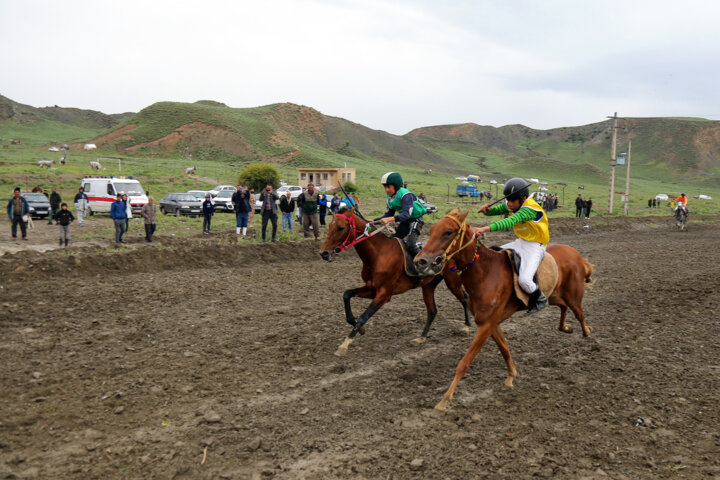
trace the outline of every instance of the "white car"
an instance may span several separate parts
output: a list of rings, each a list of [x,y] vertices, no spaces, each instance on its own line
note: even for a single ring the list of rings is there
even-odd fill
[[[213,197],[217,195],[220,191],[229,191],[233,192],[237,190],[237,186],[227,185],[218,185],[208,192]]]
[[[455,177],[456,180],[461,181],[467,181],[468,179],[469,178],[462,176],[458,176],[460,177]]]
[[[232,196],[234,195],[234,191],[232,192],[228,190],[221,190],[218,194],[211,198],[211,202],[213,205],[216,211],[233,211],[234,207],[232,201]]]
[[[291,198],[296,199],[302,192],[302,187],[294,185],[285,185],[287,186],[282,186],[276,190],[277,194],[281,197],[285,196],[288,191],[291,193]]]
[[[658,194],[655,196],[655,200],[660,201],[668,201],[669,199],[668,195],[666,194]]]

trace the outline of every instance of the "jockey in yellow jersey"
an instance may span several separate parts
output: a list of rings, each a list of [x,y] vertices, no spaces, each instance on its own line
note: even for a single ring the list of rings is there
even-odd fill
[[[486,232],[512,229],[518,238],[511,242],[500,247],[504,249],[512,249],[517,252],[521,260],[518,282],[520,286],[530,297],[528,313],[534,313],[547,306],[548,300],[534,280],[537,269],[544,256],[549,239],[549,227],[547,214],[529,194],[529,185],[522,178],[512,178],[505,183],[504,191],[506,203],[491,207],[486,203],[479,210],[487,216],[509,214],[509,217],[480,228],[473,228],[474,233],[481,234]]]

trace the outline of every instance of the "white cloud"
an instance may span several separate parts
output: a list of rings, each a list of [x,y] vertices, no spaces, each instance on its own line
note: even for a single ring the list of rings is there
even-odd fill
[[[482,124],[523,123],[538,129],[599,121],[616,110],[623,116],[690,115],[717,115],[706,107],[718,104],[716,59],[719,47],[720,2],[614,1],[597,3],[562,1],[478,1],[290,1],[142,1],[106,1],[36,2],[0,2],[0,18],[9,19],[0,41],[6,73],[0,77],[0,93],[20,102],[40,106],[51,104],[97,109],[110,113],[139,109],[161,100],[190,101],[213,98],[238,108],[287,101],[308,105],[330,114],[400,135],[418,126],[471,121]]]

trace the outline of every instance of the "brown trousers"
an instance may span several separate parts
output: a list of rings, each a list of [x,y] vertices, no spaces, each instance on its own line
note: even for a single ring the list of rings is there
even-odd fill
[[[303,213],[302,218],[302,222],[304,233],[304,237],[307,238],[310,236],[310,231],[309,229],[311,223],[312,225],[315,239],[319,239],[319,225],[318,214],[307,214]]]

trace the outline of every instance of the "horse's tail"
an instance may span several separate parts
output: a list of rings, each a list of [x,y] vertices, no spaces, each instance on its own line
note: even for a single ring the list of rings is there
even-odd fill
[[[594,283],[594,281],[591,277],[594,271],[594,266],[587,259],[587,258],[582,257],[583,266],[585,271],[585,283],[589,284],[587,288],[591,288]]]

